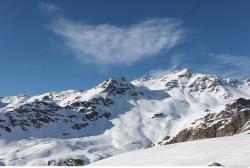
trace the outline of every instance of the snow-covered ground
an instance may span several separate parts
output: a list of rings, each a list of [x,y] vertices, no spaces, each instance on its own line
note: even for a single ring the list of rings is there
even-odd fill
[[[8,143],[0,140],[0,165],[15,166],[25,165],[28,166],[44,166],[48,165],[48,160],[55,160],[71,158],[84,160],[85,164],[96,161],[103,158],[118,154],[122,152],[126,152],[129,150],[123,149],[117,149],[111,145],[109,137],[103,135],[97,136],[78,138],[63,139],[57,138],[45,138],[33,139],[33,138],[14,141]]]
[[[91,166],[206,166],[214,162],[219,163],[226,166],[241,167],[250,167],[250,134],[244,133],[246,134],[242,134],[228,137],[214,138],[209,139],[192,141],[174,144],[156,147],[129,152],[121,154],[105,159],[96,162],[91,164]]]

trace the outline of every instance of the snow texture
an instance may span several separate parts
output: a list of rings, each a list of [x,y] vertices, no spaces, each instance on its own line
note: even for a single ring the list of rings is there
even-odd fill
[[[211,163],[218,163],[224,166],[229,167],[247,167],[250,165],[250,161],[249,157],[250,153],[250,144],[249,146],[250,134],[245,134],[243,135],[238,135],[229,137],[215,138],[185,142],[163,146],[139,150],[126,153],[115,156],[92,163],[91,166],[207,166]]]

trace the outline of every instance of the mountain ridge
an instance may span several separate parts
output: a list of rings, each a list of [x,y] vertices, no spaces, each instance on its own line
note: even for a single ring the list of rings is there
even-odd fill
[[[217,115],[224,110],[226,105],[240,99],[250,100],[250,86],[247,80],[243,81],[221,77],[215,75],[191,73],[188,69],[184,69],[156,77],[141,79],[137,79],[130,82],[123,77],[112,77],[106,80],[89,90],[71,90],[59,92],[52,92],[34,96],[26,96],[28,95],[5,97],[0,99],[0,140],[8,141],[6,150],[14,148],[21,152],[24,147],[28,148],[23,142],[29,144],[32,148],[39,148],[38,153],[36,157],[32,160],[29,159],[30,155],[23,156],[24,159],[18,159],[13,163],[12,158],[20,153],[9,152],[9,156],[0,152],[0,159],[3,159],[7,165],[48,165],[48,162],[55,164],[78,163],[80,158],[85,164],[123,152],[143,148],[150,146],[166,144],[180,134],[183,130],[192,128],[192,123],[197,120],[201,121],[207,124],[207,120],[202,120],[208,115]],[[40,149],[38,144],[62,144],[70,146],[65,154],[52,152],[48,154],[42,149]],[[247,115],[242,123],[241,128],[249,120],[247,111]],[[178,142],[195,139],[195,138],[179,138]],[[48,151],[60,149],[56,146],[52,147],[48,147]],[[19,145],[13,147],[12,142],[18,142]],[[224,136],[231,135],[230,133],[225,133]],[[196,135],[197,139],[202,138]],[[209,136],[202,136],[208,139]],[[75,154],[77,150],[80,154]],[[240,114],[241,110],[236,112]],[[228,120],[231,119],[229,114]],[[185,135],[190,133],[185,132]]]

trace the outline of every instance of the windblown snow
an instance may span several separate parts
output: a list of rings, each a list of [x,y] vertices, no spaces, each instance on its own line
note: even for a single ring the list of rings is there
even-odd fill
[[[28,96],[24,95],[0,98],[0,164],[5,165],[60,165],[79,164],[84,165],[115,155],[133,150],[144,148],[161,141],[166,137],[174,137],[179,132],[184,129],[190,127],[192,122],[204,116],[210,112],[217,113],[224,109],[226,104],[232,102],[236,99],[241,98],[250,99],[250,85],[248,81],[240,81],[235,79],[225,78],[213,75],[190,73],[186,68],[163,76],[138,79],[130,82],[123,78],[110,78],[97,86],[89,90],[72,90],[60,92],[55,92],[34,96]],[[175,148],[173,144],[165,147],[157,147],[157,149],[151,149],[162,152],[166,149],[171,149],[173,155]],[[196,162],[196,165],[206,165],[208,160]],[[250,136],[244,136],[242,142],[250,146],[246,139]],[[194,146],[198,141],[186,143]],[[210,142],[208,139],[200,142],[204,144]],[[191,147],[184,147],[180,149],[186,150],[191,149]],[[223,138],[218,140],[218,143],[222,142]],[[181,144],[176,144],[178,150]],[[117,164],[122,163],[126,163],[119,160]],[[190,162],[183,162],[183,165],[188,164]],[[176,165],[174,161],[169,163]],[[216,141],[212,140],[211,144]]]

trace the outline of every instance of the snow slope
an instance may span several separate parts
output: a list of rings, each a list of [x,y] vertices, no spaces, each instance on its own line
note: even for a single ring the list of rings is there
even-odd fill
[[[30,166],[46,166],[50,160],[56,160],[72,158],[76,159],[80,159],[84,161],[84,164],[86,164],[114,155],[124,152],[129,151],[124,149],[117,150],[110,142],[110,138],[103,135],[99,136],[85,137],[62,139],[60,138],[36,138],[24,139],[16,141],[6,142],[0,140],[0,165],[15,166],[25,165]]]
[[[180,143],[144,149],[139,150],[117,155],[106,159],[101,160],[91,164],[91,166],[206,166],[213,162],[216,162],[226,166],[241,167],[250,167],[250,158],[249,160],[250,152],[250,134],[241,134],[237,135],[228,137],[214,138],[202,140],[198,140]]]

